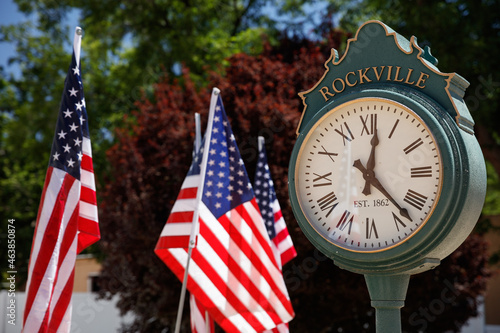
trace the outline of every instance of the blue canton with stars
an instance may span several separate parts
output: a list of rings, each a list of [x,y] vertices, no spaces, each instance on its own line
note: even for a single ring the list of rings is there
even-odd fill
[[[212,131],[208,148],[208,156],[206,170],[205,181],[202,200],[215,217],[218,218],[239,205],[252,199],[254,195],[243,161],[241,158],[237,145],[224,109],[220,95],[218,95],[214,117]],[[190,170],[193,174],[200,172],[198,168],[198,163],[193,163],[197,165]],[[200,151],[195,159],[201,161],[202,148]]]
[[[80,167],[83,154],[82,150],[83,142],[83,137],[89,138],[89,134],[87,120],[87,115],[79,66],[77,66],[74,52],[73,52],[71,64],[65,81],[65,85],[62,97],[49,164],[51,166],[65,171],[78,180],[80,179]]]
[[[276,235],[274,216],[272,206],[276,199],[276,196],[268,165],[265,147],[263,144],[258,158],[257,167],[255,175],[255,196],[270,239],[273,239]]]

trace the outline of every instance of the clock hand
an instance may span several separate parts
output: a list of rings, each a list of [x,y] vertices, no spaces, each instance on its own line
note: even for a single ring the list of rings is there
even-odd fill
[[[408,211],[400,206],[387,191],[380,182],[375,176],[373,172],[369,173],[367,169],[364,167],[358,158],[353,165],[355,167],[363,173],[363,177],[367,183],[372,185],[380,191],[392,204],[398,208],[400,215],[412,221],[411,217],[409,215]],[[364,192],[362,193],[367,195]]]
[[[366,173],[368,178],[370,179],[374,177],[375,177],[374,169],[375,165],[375,148],[379,143],[378,137],[377,134],[377,130],[375,127],[374,132],[374,134],[370,142],[371,146],[371,151],[366,167]],[[371,193],[370,186],[370,181],[366,180],[364,188],[362,192],[363,194],[368,195]]]

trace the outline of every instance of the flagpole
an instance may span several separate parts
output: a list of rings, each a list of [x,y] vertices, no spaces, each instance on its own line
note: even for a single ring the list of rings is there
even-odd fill
[[[262,150],[263,145],[264,147],[265,142],[265,138],[262,136],[258,136],[258,149],[260,153]]]
[[[201,144],[201,128],[200,115],[199,113],[195,113],[195,151],[198,152],[200,148]],[[205,310],[205,333],[209,333],[210,331],[210,319],[209,314],[207,310]]]
[[[212,131],[214,114],[218,96],[221,91],[217,88],[213,88],[209,112],[209,117],[206,130],[205,138],[205,142],[202,160],[201,162],[200,179],[200,184],[198,188],[196,201],[197,203],[201,202],[206,172],[206,168],[208,156],[208,148],[210,141]],[[184,274],[177,316],[176,320],[175,333],[180,333],[180,326],[182,318],[183,308],[186,293],[188,273],[192,250],[196,244],[196,237],[199,225],[199,209],[195,209],[190,237],[187,261]],[[196,122],[196,115],[195,120]]]
[[[75,56],[77,68],[79,67],[80,63],[81,44],[83,32],[83,30],[82,28],[77,26],[75,29],[74,39],[73,48]]]
[[[195,113],[195,148],[196,154],[199,150],[201,145],[201,130],[200,115],[199,113]]]

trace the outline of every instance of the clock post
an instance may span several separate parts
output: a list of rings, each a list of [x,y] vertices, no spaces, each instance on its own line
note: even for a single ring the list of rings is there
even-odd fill
[[[371,300],[371,305],[375,308],[376,324],[376,332],[393,333],[401,333],[401,322],[400,309],[404,306],[410,275],[392,275],[388,276],[378,275],[365,275],[365,278]]]
[[[463,242],[472,230],[481,212],[486,192],[486,173],[484,160],[473,129],[474,122],[463,100],[468,82],[456,73],[441,73],[437,67],[437,59],[432,56],[429,49],[419,48],[415,37],[407,40],[379,21],[369,21],[360,27],[354,38],[349,40],[345,53],[340,60],[335,49],[325,64],[325,74],[313,88],[300,94],[305,109],[297,129],[297,139],[291,155],[289,171],[289,193],[294,215],[307,238],[339,267],[365,276],[372,306],[376,309],[376,328],[379,333],[401,333],[400,310],[404,304],[410,276],[434,268]]]

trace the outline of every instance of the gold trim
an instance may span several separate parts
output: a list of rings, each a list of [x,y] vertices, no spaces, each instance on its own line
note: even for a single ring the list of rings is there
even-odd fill
[[[456,113],[455,121],[459,127],[472,134],[471,129],[465,128],[461,125],[460,118],[462,117],[456,104],[454,99],[451,94],[450,90],[452,85],[452,81],[456,81],[454,85],[457,86],[465,86],[464,92],[469,83],[459,75],[455,73],[443,73],[428,61],[422,57],[424,50],[417,44],[416,37],[412,36],[408,42],[410,47],[410,51],[406,51],[399,41],[399,38],[407,39],[380,21],[376,20],[369,20],[360,26],[357,31],[355,37],[348,40],[345,52],[340,59],[336,50],[332,48],[331,54],[323,66],[327,69],[321,78],[313,87],[306,91],[298,93],[304,106],[300,120],[297,127],[296,134],[298,137],[303,118],[308,106],[306,103],[306,94],[308,94],[317,88],[323,81],[331,69],[327,66],[331,61],[334,66],[336,66],[340,64],[348,54],[350,45],[358,40],[358,36],[363,27],[366,25],[374,23],[378,24],[384,28],[387,37],[392,35],[397,46],[404,54],[410,55],[414,52],[414,48],[418,50],[417,59],[431,71],[444,79],[446,83],[445,91]],[[465,121],[465,127],[469,127],[471,122],[467,119]]]
[[[419,232],[432,216],[440,200],[443,184],[443,166],[442,155],[436,139],[433,132],[429,128],[429,127],[419,115],[407,106],[405,105],[390,99],[377,97],[362,97],[344,103],[335,107],[324,114],[310,129],[302,142],[297,156],[295,168],[295,192],[300,209],[302,214],[316,234],[320,236],[329,243],[337,247],[351,252],[360,253],[376,253],[385,251],[399,246],[410,239]],[[414,116],[424,127],[430,135],[436,148],[440,165],[439,166],[439,188],[432,207],[428,213],[425,220],[408,236],[396,244],[376,250],[356,250],[344,247],[334,242],[317,230],[317,229],[311,222],[304,212],[302,201],[302,197],[299,193],[298,181],[299,177],[298,173],[299,167],[302,162],[301,158],[303,153],[303,149],[309,140],[310,137],[317,127],[321,125],[322,121],[333,113],[352,104],[366,101],[372,101],[382,103],[387,103],[397,107]]]

